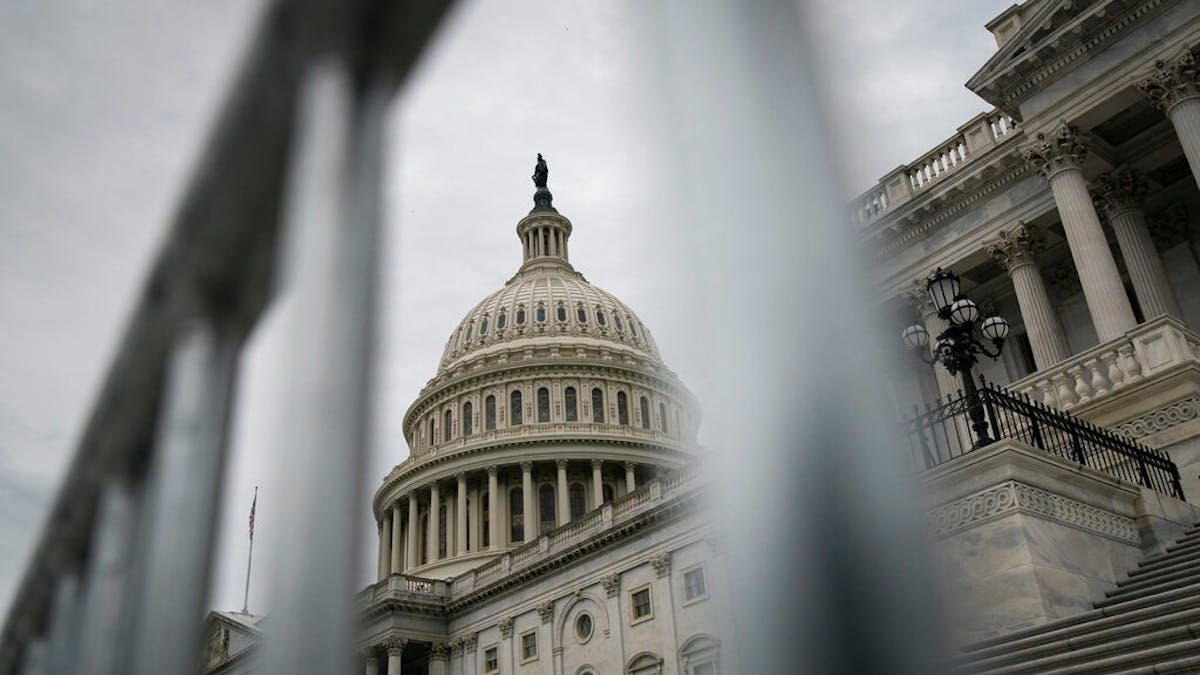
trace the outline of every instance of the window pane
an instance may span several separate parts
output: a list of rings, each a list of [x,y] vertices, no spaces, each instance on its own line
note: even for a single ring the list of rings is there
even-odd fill
[[[705,595],[706,591],[704,574],[702,569],[690,570],[684,575],[685,591],[685,599],[690,600]]]
[[[550,421],[550,417],[549,394],[548,389],[543,387],[538,389],[537,396],[538,413],[537,421],[542,423]]]
[[[632,598],[633,614],[635,619],[647,616],[651,613],[650,592],[647,588],[633,593]]]
[[[668,419],[665,404],[660,403],[660,407],[659,414],[660,412],[661,429],[663,433],[669,433],[668,426]]]
[[[614,313],[613,319],[615,328],[619,332],[623,331],[623,323],[619,314]]]
[[[577,397],[575,387],[567,387],[564,392],[565,408],[566,421],[577,421],[578,417],[577,410]]]
[[[602,326],[606,325],[606,318],[604,312],[600,309],[596,309],[596,321],[598,325]]]
[[[644,397],[640,397],[640,406],[641,424],[643,429],[650,429],[651,427],[649,404],[648,399]]]
[[[614,491],[612,486],[608,484],[603,484],[602,489],[603,499],[605,503],[611,502],[615,498]]]
[[[623,391],[619,391],[617,395],[618,415],[618,422],[622,425],[628,425],[628,408],[626,395]]]
[[[513,541],[524,541],[524,524],[523,501],[523,492],[522,488],[514,488],[510,493],[510,512],[511,516],[510,531],[510,539]]]
[[[557,321],[561,322],[565,322],[567,319],[567,315],[565,307],[559,305],[556,310],[556,315]]]
[[[515,320],[517,325],[523,325],[525,322],[525,311],[523,307],[517,310]]]
[[[578,322],[583,323],[587,323],[587,314],[585,309],[581,306],[577,308],[577,318]]]
[[[496,427],[496,401],[494,396],[490,395],[485,399],[485,430],[494,430]]]
[[[545,307],[539,305],[536,309],[535,317],[538,323],[543,323],[546,319],[546,312]]]
[[[510,419],[510,425],[515,426],[523,424],[522,399],[522,394],[518,391],[513,391],[511,394]]]
[[[497,329],[504,329],[506,325],[506,312],[501,311],[497,318]]]
[[[462,419],[463,435],[466,436],[472,434],[473,416],[473,407],[471,402],[466,402],[463,407]]]
[[[489,494],[485,492],[481,498],[481,530],[480,535],[481,543],[481,547],[488,547],[490,544],[490,517]]]
[[[547,484],[543,484],[539,489],[538,493],[539,507],[539,516],[542,532],[548,531],[554,528],[556,524],[556,509],[554,488]]]
[[[444,416],[444,421],[443,430],[444,440],[447,441],[451,440],[453,427],[452,420],[452,411],[446,410]]]
[[[570,519],[575,520],[579,518],[584,514],[586,507],[585,494],[585,490],[583,485],[579,483],[573,483],[570,487],[569,492],[570,514]]]
[[[593,422],[602,423],[605,421],[603,397],[603,392],[598,388],[594,388],[592,391],[592,404]]]

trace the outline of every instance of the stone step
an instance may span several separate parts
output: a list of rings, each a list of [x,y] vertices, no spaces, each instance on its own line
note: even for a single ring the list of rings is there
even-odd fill
[[[1039,626],[1020,630],[973,644],[965,648],[960,656],[955,661],[959,663],[985,659],[1014,650],[1028,649],[1040,645],[1058,642],[1066,642],[1092,632],[1148,620],[1169,614],[1200,608],[1200,579],[1194,584],[1161,595],[1112,602],[1108,607],[1094,609],[1082,614],[1055,620]]]
[[[1186,564],[1179,568],[1160,570],[1145,576],[1129,579],[1119,582],[1117,588],[1107,592],[1106,596],[1111,597],[1124,593],[1135,591],[1156,586],[1160,584],[1195,576],[1200,572],[1200,566]]]
[[[1135,656],[1139,654],[1148,655],[1158,649],[1170,649],[1181,643],[1194,640],[1200,646],[1200,621],[1167,627],[1143,626],[1146,630],[1138,631],[1127,637],[1074,650],[1032,659],[1023,659],[1018,663],[977,671],[980,675],[1007,674],[1036,674],[1052,672],[1078,672],[1075,668],[1084,667],[1087,673],[1109,672],[1100,669],[1105,661],[1120,660],[1121,666],[1153,663],[1162,658],[1162,654],[1154,654],[1151,661],[1143,661]],[[1170,658],[1195,654],[1186,650],[1181,653],[1170,652]]]
[[[1177,543],[1167,547],[1164,552],[1152,555],[1145,558],[1139,563],[1139,566],[1147,566],[1155,563],[1172,556],[1185,552],[1192,552],[1196,550],[1200,550],[1200,539],[1182,544]]]
[[[1111,599],[1126,597],[1139,597],[1143,594],[1155,594],[1163,590],[1191,583],[1200,580],[1200,570],[1193,568],[1160,575],[1152,575],[1148,578],[1127,584],[1105,593],[1106,598]],[[1102,601],[1095,606],[1100,606],[1107,601]]]
[[[1082,675],[1133,674],[1196,673],[1195,667],[1200,661],[1200,636],[1172,643],[1129,652],[1090,662],[1047,671],[1040,671],[1038,675]]]
[[[1147,635],[1151,636],[1146,646],[1158,641],[1159,632],[1200,623],[1200,597],[1194,602],[1185,600],[1171,603],[1182,607],[1181,611],[1156,612],[1160,608],[1153,606],[1137,611],[1091,621],[1079,627],[1083,631],[1060,631],[1053,641],[1033,643],[1029,646],[1010,644],[985,658],[978,654],[969,660],[961,660],[957,663],[963,671],[972,673],[985,672],[1006,666],[1024,668],[1026,664],[1062,655],[1083,653],[1087,650],[1129,640],[1147,640]]]
[[[1140,577],[1152,572],[1189,564],[1200,564],[1200,550],[1185,552],[1168,557],[1156,562],[1134,569],[1129,572],[1129,577],[1132,578]]]

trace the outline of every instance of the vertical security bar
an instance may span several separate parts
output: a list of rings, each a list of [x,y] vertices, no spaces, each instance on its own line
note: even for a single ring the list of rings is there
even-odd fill
[[[284,397],[286,415],[276,436],[288,451],[289,461],[281,467],[280,521],[275,541],[276,550],[304,553],[276,557],[272,572],[272,619],[266,629],[263,672],[269,675],[348,672],[351,667],[354,626],[354,577],[358,545],[356,534],[363,504],[361,489],[365,463],[376,286],[376,262],[383,120],[390,94],[384,86],[356,87],[347,61],[331,55],[312,65],[302,86],[295,151],[285,210],[285,277],[282,291],[293,302],[288,329],[293,337]]]
[[[190,672],[195,667],[200,642],[199,619],[204,613],[214,528],[224,466],[228,421],[240,342],[205,320],[195,320],[176,336],[166,371],[164,408],[159,421],[155,451],[149,470],[144,518],[146,526],[142,560],[135,561],[135,567],[143,576],[138,583],[130,673],[141,675]]]
[[[133,488],[115,481],[108,485],[101,497],[93,537],[92,549],[84,580],[83,596],[80,614],[81,631],[73,673],[80,675],[119,675],[118,660],[121,654],[118,638],[123,598],[127,596],[127,583],[130,577],[130,560],[137,521],[137,502]],[[77,658],[81,654],[87,658]]]

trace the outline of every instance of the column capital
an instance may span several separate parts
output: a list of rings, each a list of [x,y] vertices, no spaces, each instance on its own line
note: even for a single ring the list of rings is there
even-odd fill
[[[906,303],[914,309],[922,317],[932,314],[936,311],[927,289],[927,281],[923,278],[916,278],[911,281],[908,287],[900,293]]]
[[[561,458],[555,460],[555,464],[557,469],[564,470],[568,467],[568,460]]]
[[[510,638],[513,632],[514,622],[514,617],[505,617],[500,619],[497,625],[501,633],[502,638]]]
[[[601,578],[600,582],[605,590],[607,597],[613,597],[619,593],[620,587],[620,574],[615,572]]]
[[[671,553],[667,550],[652,557],[650,562],[658,577],[665,577],[670,573],[671,565]]]
[[[1088,151],[1089,136],[1063,121],[1049,133],[1038,133],[1035,139],[1021,150],[1022,157],[1044,177],[1048,180],[1054,175],[1064,170],[1081,168]]]
[[[532,461],[520,461],[520,467],[523,473],[530,473],[532,469]]]
[[[489,478],[493,478],[497,476],[499,468],[495,465],[491,465],[486,467],[486,471],[489,477]]]
[[[1029,264],[1034,264],[1036,255],[1043,251],[1044,245],[1040,232],[1036,226],[1020,221],[1014,226],[999,232],[997,238],[985,243],[985,250],[994,261],[1007,271],[1011,273],[1016,268]]]
[[[1135,86],[1154,103],[1155,107],[1165,114],[1169,113],[1171,108],[1182,101],[1200,97],[1200,84],[1194,58],[1189,48],[1185,47],[1178,55],[1165,60],[1157,60],[1154,65],[1154,71],[1148,76],[1136,82]]]
[[[1126,167],[1099,175],[1091,188],[1091,193],[1097,209],[1102,212],[1110,219],[1120,213],[1129,209],[1140,208],[1142,201],[1148,190],[1148,185],[1144,176],[1137,170]]]
[[[537,610],[540,619],[543,624],[551,623],[554,612],[554,600],[547,600],[537,605]]]
[[[624,463],[625,471],[631,471],[636,469],[637,463],[632,461],[628,461]]]
[[[400,656],[407,644],[408,640],[403,638],[388,638],[381,645],[385,650],[389,656]]]
[[[449,657],[450,651],[448,644],[444,642],[433,642],[431,645],[431,658],[436,659],[444,660]]]
[[[456,481],[461,484],[465,484],[467,479],[467,474],[464,472],[457,472],[455,476]]]
[[[601,469],[603,466],[604,460],[598,458],[594,458],[589,461],[593,469]]]
[[[476,632],[471,632],[463,635],[461,639],[464,649],[473,650],[477,645],[477,641],[478,637]]]

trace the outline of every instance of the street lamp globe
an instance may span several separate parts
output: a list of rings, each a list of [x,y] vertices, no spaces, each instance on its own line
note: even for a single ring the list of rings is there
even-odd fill
[[[926,346],[929,341],[929,334],[923,325],[915,324],[905,329],[902,333],[902,337],[907,348],[911,350],[919,349]]]
[[[935,308],[940,313],[950,307],[958,296],[960,291],[960,281],[957,275],[950,271],[939,267],[927,282],[927,291]]]
[[[1009,333],[1010,325],[1003,317],[994,314],[985,318],[980,327],[981,333],[987,338],[995,342],[999,342],[1005,339]]]
[[[972,323],[978,319],[980,312],[976,303],[968,298],[960,298],[952,303],[950,310],[950,320],[956,324],[960,325],[964,325]]]

